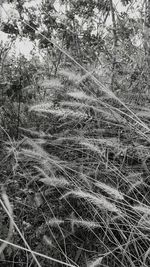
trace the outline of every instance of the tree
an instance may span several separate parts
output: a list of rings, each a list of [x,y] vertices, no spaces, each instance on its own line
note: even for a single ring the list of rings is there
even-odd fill
[[[54,1],[43,1],[38,15],[37,15],[35,7],[26,8],[24,1],[16,1],[16,7],[20,15],[21,21],[23,20],[25,15],[27,18],[25,23],[21,23],[21,27],[23,36],[27,36],[33,41],[37,38],[36,31],[40,32],[48,39],[42,38],[39,34],[39,45],[41,49],[47,48],[54,51],[55,50],[52,44],[47,39],[51,40],[54,36],[58,42],[66,49],[70,51],[74,57],[82,62],[81,56],[85,62],[85,60],[89,61],[87,54],[90,54],[91,61],[95,61],[98,57],[99,53],[105,49],[104,47],[103,32],[99,29],[103,26],[103,21],[107,20],[110,11],[113,17],[113,24],[115,24],[115,12],[112,1],[95,1],[97,0],[87,1],[78,0],[76,1],[61,1],[60,4],[64,10],[64,14],[60,15],[55,8]],[[3,28],[4,31],[10,33],[19,34],[19,30],[17,26],[15,21],[14,24],[4,23]],[[124,4],[126,4],[130,1],[123,1]],[[115,31],[114,27],[117,27],[113,25],[113,33]]]

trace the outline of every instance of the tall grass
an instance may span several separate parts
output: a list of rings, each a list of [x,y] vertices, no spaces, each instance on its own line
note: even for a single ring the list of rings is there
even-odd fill
[[[126,103],[122,106],[116,102],[111,94],[105,98],[103,94],[100,98],[90,90],[90,85],[86,86],[83,78],[62,70],[61,75],[69,76],[74,85],[74,90],[69,90],[57,101],[57,106],[47,101],[30,106],[30,112],[35,116],[45,114],[44,121],[46,126],[38,131],[20,128],[25,141],[18,143],[16,150],[17,163],[16,174],[23,182],[26,202],[28,194],[32,191],[33,207],[39,212],[35,221],[42,216],[42,223],[34,224],[32,231],[36,231],[36,235],[30,233],[36,239],[39,235],[46,245],[43,255],[50,252],[54,255],[54,259],[48,256],[52,266],[66,265],[71,266],[149,266],[150,225],[149,221],[150,207],[148,173],[149,175],[149,139],[147,129],[144,122],[137,118],[136,111],[134,116],[134,105],[131,113],[124,110]],[[60,84],[63,93],[62,83],[57,79],[56,84]],[[42,255],[34,252],[32,248],[33,255]],[[43,256],[43,266],[47,266],[44,260]],[[10,244],[10,240],[3,241]],[[144,112],[139,115],[145,116]],[[28,200],[30,206],[32,201]],[[81,83],[76,83],[80,79]],[[24,137],[27,132],[28,137]],[[52,84],[55,84],[53,79]]]
[[[76,72],[64,69],[60,70],[56,79],[47,79],[42,83],[43,89],[42,101],[29,106],[29,111],[33,120],[33,129],[19,128],[22,139],[16,142],[10,140],[6,143],[8,163],[11,162],[12,172],[6,182],[8,194],[11,196],[9,201],[7,194],[2,194],[4,201],[0,202],[10,221],[8,228],[8,235],[1,239],[0,254],[10,246],[25,251],[19,255],[24,257],[27,265],[32,266],[33,261],[39,266],[86,266],[90,267],[103,266],[117,266],[148,267],[150,263],[150,219],[149,176],[149,110],[139,105],[128,106],[124,99],[118,97],[101,83],[98,78],[94,76],[94,71],[88,71],[69,56],[85,74],[83,76],[77,68]],[[66,55],[65,51],[56,45],[58,49]],[[12,255],[14,251],[6,251]],[[41,122],[36,125],[35,121]],[[10,200],[13,204],[12,210]],[[17,219],[19,225],[15,224]],[[29,252],[30,256],[25,253]]]

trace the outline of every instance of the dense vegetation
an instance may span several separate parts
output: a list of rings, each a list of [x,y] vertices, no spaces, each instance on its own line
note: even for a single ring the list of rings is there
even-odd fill
[[[38,6],[32,1],[1,1],[1,12],[5,13],[6,18],[1,20],[1,31],[7,34],[8,40],[0,43],[0,162],[0,183],[1,187],[0,200],[0,266],[31,266],[114,267],[149,267],[150,261],[150,103],[150,1],[119,0],[119,8],[114,0],[73,0],[49,1],[43,0]],[[34,47],[28,59],[23,54],[16,55],[12,48],[17,39],[28,39],[33,42]]]

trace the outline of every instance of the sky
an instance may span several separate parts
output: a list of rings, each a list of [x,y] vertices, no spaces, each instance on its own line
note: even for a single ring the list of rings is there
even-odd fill
[[[24,54],[27,58],[30,58],[30,52],[33,48],[33,43],[28,39],[24,38],[21,42],[18,37],[17,39],[13,50],[15,50],[17,56],[20,53]],[[4,3],[3,5],[4,9],[3,10],[0,6],[0,23],[1,25],[1,21],[8,22],[8,16],[11,20],[19,18],[19,15],[15,8],[14,4],[10,4]],[[120,2],[120,0],[113,0],[113,2],[117,8],[118,12],[122,12],[126,11],[127,7],[124,7]],[[29,8],[33,6],[38,8],[42,0],[35,0],[37,1],[31,0],[33,1],[26,2],[25,6],[27,7],[25,8]],[[62,7],[60,10],[59,0],[55,0],[54,5],[54,6],[58,13],[59,13],[63,12]],[[6,34],[1,31],[0,32],[0,41],[6,42],[5,41],[8,39]],[[133,16],[137,16],[136,12],[133,12],[130,14],[133,18]],[[139,1],[135,0],[134,2],[138,3],[137,4],[138,6]],[[109,24],[109,19],[108,22]],[[36,2],[36,6],[35,4]],[[111,21],[111,18],[110,19]]]

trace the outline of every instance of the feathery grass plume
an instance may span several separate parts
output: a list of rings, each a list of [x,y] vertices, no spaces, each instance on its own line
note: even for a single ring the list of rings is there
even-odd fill
[[[40,181],[46,185],[48,186],[57,187],[55,188],[61,187],[65,187],[69,185],[69,182],[63,177],[58,178],[54,177],[56,178],[52,177],[44,177],[46,178],[42,178],[38,180]]]
[[[114,212],[118,214],[122,215],[122,213],[120,209],[116,207],[116,205],[112,203],[105,199],[107,198],[103,197],[105,196],[99,195],[96,196],[91,193],[85,192],[81,190],[77,191],[73,190],[75,191],[71,190],[73,191],[68,192],[61,197],[61,199],[63,198],[67,198],[68,196],[73,195],[74,197],[81,198],[85,199],[85,200],[101,209],[111,211],[109,212]]]
[[[103,259],[103,257],[98,257],[98,258],[92,261],[87,262],[87,267],[100,267]]]
[[[30,150],[34,152],[35,152],[35,156],[37,153],[40,157],[47,158],[49,157],[49,154],[39,145],[34,141],[32,139],[28,138],[26,138],[26,143],[24,144],[28,146],[32,148],[28,150],[30,151]]]
[[[94,102],[92,101],[97,102],[99,101],[95,98],[86,94],[86,93],[82,91],[76,90],[77,91],[69,92],[66,94],[76,99],[82,100],[86,100],[90,101]]]
[[[37,209],[38,208],[43,204],[43,200],[42,196],[40,192],[36,192],[38,193],[35,193],[34,197],[34,201],[36,205]]]
[[[46,139],[40,138],[41,137],[37,138],[34,138],[34,140],[37,144],[42,146],[43,145],[46,143]]]
[[[51,164],[49,168],[47,165],[46,163],[46,165],[47,169],[45,169],[45,166],[41,166],[44,167],[44,168],[41,168],[37,166],[35,166],[35,169],[45,178],[38,178],[41,182],[48,186],[57,187],[55,188],[61,187],[65,187],[69,186],[70,183],[62,176],[58,176],[60,177],[58,179],[55,175],[55,170]]]
[[[43,161],[41,165],[42,167],[37,166],[33,166],[36,171],[38,172],[38,180],[41,176],[45,178],[46,178],[50,176],[56,177],[55,176],[55,170],[49,162],[46,164],[46,169],[45,166],[43,163]]]
[[[47,152],[39,145],[32,140],[27,139],[29,140],[25,143],[30,146],[28,147],[30,148],[21,148],[21,149],[18,153],[19,160],[20,159],[31,158],[35,160],[40,161],[42,159],[49,158],[49,156]]]
[[[93,137],[92,141],[98,144],[98,145],[92,144],[93,143],[89,142],[89,139],[83,139],[83,142],[82,140],[80,141],[79,139],[80,144],[84,146],[88,149],[90,150],[98,153],[101,154],[103,153],[102,148],[102,147],[106,146],[104,147],[109,147],[113,148],[118,151],[120,148],[120,143],[119,143],[117,138],[110,138],[106,139],[104,138],[100,138],[94,139]],[[100,145],[100,147],[98,146],[99,145]]]
[[[81,102],[69,101],[64,101],[60,103],[60,106],[67,106],[71,107],[70,106],[74,108],[80,108],[82,110],[89,110],[91,109],[99,114],[104,114],[102,115],[107,117],[107,118],[111,116],[112,118],[112,113],[111,115],[109,110],[108,112],[107,110],[103,108],[104,109],[94,106],[95,105],[90,105],[86,103]]]
[[[102,154],[102,152],[99,148],[99,147],[95,145],[85,141],[86,142],[81,141],[80,143],[81,145],[86,147],[88,149],[99,154]]]
[[[73,136],[69,135],[68,137],[68,131],[64,131],[62,134],[62,138],[60,133],[60,137],[58,137],[55,141],[54,139],[53,144],[58,145],[62,144],[63,142],[67,140],[68,141],[79,141],[80,139],[81,138],[77,136]]]
[[[39,105],[37,105],[32,107],[31,106],[30,111],[34,111],[42,113],[51,114],[57,116],[59,116],[65,118],[69,117],[82,118],[87,118],[87,114],[85,112],[75,111],[74,111],[70,109],[65,109],[61,108],[57,109],[50,109],[43,107]]]
[[[58,157],[54,156],[51,155],[42,148],[42,146],[41,146],[34,141],[28,138],[26,140],[26,145],[30,147],[28,148],[21,148],[20,152],[18,152],[18,159],[21,161],[25,161],[32,164],[33,166],[33,160],[35,163],[35,165],[38,164],[38,166],[42,166],[43,169],[49,171],[52,175],[55,171],[55,169],[60,169],[64,171],[64,167],[66,163],[60,160],[59,159]]]
[[[51,80],[47,79],[44,79],[40,85],[43,87],[45,88],[43,89],[52,89],[50,88],[55,89],[57,87],[58,88],[62,88],[63,86],[58,78],[54,78],[56,79],[49,79]]]
[[[136,205],[132,207],[133,209],[134,210],[138,212],[139,213],[150,215],[150,207],[146,206],[147,205],[143,206],[145,205]]]
[[[90,113],[91,109],[94,113],[94,117],[98,120],[101,118],[105,119],[106,120],[110,123],[118,123],[123,124],[127,121],[119,115],[114,112],[113,113],[109,110],[104,108],[97,107],[93,104],[94,105],[90,105],[86,103],[74,102],[75,101],[70,102],[64,101],[66,102],[61,102],[61,104],[60,105],[65,107],[65,106],[74,108],[79,109],[84,111],[81,112],[88,114],[92,119],[92,115]]]
[[[124,198],[123,194],[116,189],[108,185],[107,185],[104,183],[97,181],[99,182],[94,183],[95,186],[99,188],[104,190],[107,194],[116,199],[120,200],[124,200]]]
[[[34,161],[37,163],[40,163],[41,159],[43,159],[46,157],[44,156],[37,151],[35,151],[31,149],[24,149],[22,148],[20,152],[18,154],[18,159],[21,161],[26,161],[28,162],[33,160]]]
[[[55,218],[51,218],[51,219],[47,221],[47,225],[49,225],[53,227],[57,227],[59,226],[57,225],[64,224],[65,221],[60,219]]]
[[[71,219],[70,218],[66,219],[67,221],[71,222],[72,225],[77,225],[75,226],[81,227],[79,226],[86,228],[88,230],[89,230],[102,227],[100,224],[93,221],[85,220],[81,219],[81,220],[75,218]]]
[[[53,103],[51,102],[42,102],[44,103],[37,104],[30,107],[29,109],[30,113],[32,111],[47,110],[50,109],[53,105]]]
[[[44,136],[44,132],[39,133],[41,132],[37,131],[35,131],[35,130],[23,128],[24,127],[19,127],[19,129],[23,131],[25,134],[29,134],[31,136],[35,137],[39,137]]]
[[[69,79],[67,80],[74,82],[76,84],[78,84],[79,80],[83,79],[82,78],[82,76],[78,73],[73,73],[73,71],[71,71],[68,69],[65,70],[65,69],[61,70],[60,69],[59,74],[60,74],[66,77],[67,78]]]
[[[53,244],[53,242],[48,236],[44,235],[43,238],[43,240],[46,244],[47,245],[51,247],[55,247]]]
[[[26,136],[27,137],[32,138],[30,137],[34,138],[38,138],[36,140],[38,144],[41,137],[41,141],[42,144],[42,139],[43,141],[44,143],[44,139],[43,140],[42,138],[51,138],[53,136],[49,134],[47,134],[43,131],[37,131],[33,128],[29,129],[21,127],[19,127],[20,131],[22,131]]]

